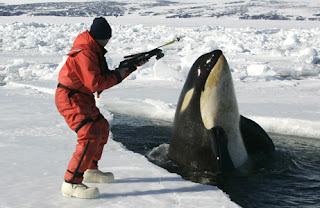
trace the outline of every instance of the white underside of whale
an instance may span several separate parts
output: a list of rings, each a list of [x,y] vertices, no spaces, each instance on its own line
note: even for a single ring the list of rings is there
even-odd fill
[[[222,55],[217,62],[214,67],[207,79],[204,90],[201,94],[200,102],[200,106],[201,116],[205,127],[209,130],[216,126],[219,126],[223,128],[227,136],[228,140],[228,146],[229,154],[233,163],[236,168],[240,167],[243,163],[247,161],[248,155],[241,135],[240,128],[239,124],[240,118],[236,96],[230,71],[226,60],[223,55]]]

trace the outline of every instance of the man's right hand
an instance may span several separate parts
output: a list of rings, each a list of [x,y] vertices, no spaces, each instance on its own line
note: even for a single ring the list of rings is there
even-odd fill
[[[115,71],[119,72],[122,78],[122,80],[125,76],[127,70],[128,72],[128,68],[116,68]]]

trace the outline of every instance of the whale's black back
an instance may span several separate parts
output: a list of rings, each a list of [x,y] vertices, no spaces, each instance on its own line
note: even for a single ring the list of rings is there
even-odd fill
[[[268,135],[262,128],[260,125],[253,121],[241,115],[240,120],[240,129],[242,136],[244,142],[247,150],[248,154],[252,154],[260,152],[266,153],[271,152],[275,150],[275,147],[271,139]]]

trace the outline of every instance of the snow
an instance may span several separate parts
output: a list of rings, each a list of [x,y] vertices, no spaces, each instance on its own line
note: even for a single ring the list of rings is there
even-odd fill
[[[61,2],[61,0],[1,0],[0,3],[7,4],[22,4],[39,3],[44,3],[57,2]],[[63,2],[86,2],[95,1],[97,0],[63,0]]]
[[[150,163],[144,156],[132,152],[113,140],[112,132],[100,163],[102,170],[111,171],[115,174],[116,181],[111,184],[97,185],[102,195],[98,200],[81,200],[62,197],[60,191],[64,173],[76,143],[76,135],[68,127],[55,108],[54,97],[58,73],[76,36],[89,28],[93,18],[51,17],[40,17],[20,16],[18,17],[0,17],[0,110],[1,114],[0,139],[0,154],[2,171],[0,185],[0,207],[148,207],[152,206],[165,207],[239,207],[228,196],[216,187],[197,184],[184,180],[179,176]],[[200,55],[215,49],[221,49],[228,60],[232,73],[241,114],[256,121],[267,131],[320,139],[320,107],[319,103],[320,91],[320,58],[319,54],[320,36],[320,21],[300,21],[236,20],[234,18],[212,19],[206,17],[186,19],[170,19],[162,17],[140,17],[136,14],[122,17],[108,17],[114,32],[113,37],[107,47],[108,51],[107,58],[110,68],[115,68],[126,55],[151,49],[181,36],[181,41],[163,48],[165,57],[157,61],[153,59],[135,72],[119,85],[103,92],[96,103],[112,125],[113,115],[109,112],[116,112],[169,121],[173,120],[177,100],[189,70],[193,63]],[[304,0],[313,8],[319,6],[318,1]],[[7,4],[26,3],[31,1],[11,1],[0,1]],[[185,1],[187,6],[195,1]],[[34,3],[45,1],[31,0]],[[295,8],[287,11],[293,12]]]

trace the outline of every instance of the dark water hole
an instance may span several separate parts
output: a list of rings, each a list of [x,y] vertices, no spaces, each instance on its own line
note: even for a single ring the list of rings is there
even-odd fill
[[[248,171],[237,170],[231,173],[221,175],[217,175],[210,173],[203,173],[190,172],[177,167],[167,158],[167,152],[169,145],[172,126],[171,122],[134,117],[127,115],[115,114],[111,130],[114,136],[114,140],[120,142],[130,150],[146,156],[152,162],[166,169],[171,172],[175,172],[179,174],[184,178],[195,182],[217,186],[228,194],[233,201],[243,207],[266,207],[270,208],[281,207],[302,207],[309,208],[320,207],[320,139],[315,139],[269,133],[277,149],[276,153],[268,158],[260,161],[260,166],[254,170]]]

